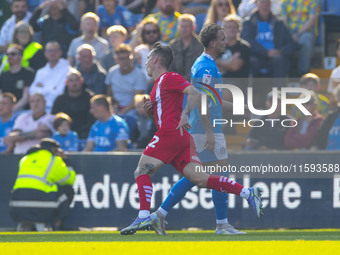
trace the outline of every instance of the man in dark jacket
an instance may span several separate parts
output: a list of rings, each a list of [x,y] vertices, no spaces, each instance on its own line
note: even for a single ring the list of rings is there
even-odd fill
[[[195,17],[190,14],[182,14],[178,20],[178,28],[180,36],[170,41],[169,45],[172,50],[174,55],[174,59],[172,63],[169,68],[170,71],[176,72],[183,76],[186,80],[190,80],[191,74],[191,68],[196,59],[202,54],[203,50],[203,46],[199,41],[195,33],[196,21]]]
[[[41,31],[41,42],[44,46],[48,41],[57,41],[61,46],[63,53],[63,57],[65,57],[69,46],[73,38],[75,38],[78,34],[79,25],[75,17],[67,10],[66,6],[66,2],[62,0],[57,0],[55,1],[46,1],[41,4],[35,11],[30,19],[29,23],[31,24],[35,32]],[[48,8],[48,14],[40,18],[42,12],[45,8]]]
[[[282,21],[281,21],[271,13],[271,0],[257,0],[256,2],[258,10],[248,17],[244,23],[241,35],[242,38],[250,43],[251,47],[251,63],[253,75],[256,77],[262,73],[266,73],[275,78],[283,78],[287,76],[289,72],[289,64],[290,58],[296,46],[287,28]]]
[[[76,69],[72,69],[67,76],[65,92],[61,95],[57,97],[55,101],[53,106],[52,113],[55,114],[61,112],[68,114],[72,119],[72,124],[71,129],[77,132],[80,139],[86,139],[91,126],[94,122],[94,118],[90,113],[90,98],[94,95],[92,91],[86,89],[83,82],[83,78],[80,72]]]

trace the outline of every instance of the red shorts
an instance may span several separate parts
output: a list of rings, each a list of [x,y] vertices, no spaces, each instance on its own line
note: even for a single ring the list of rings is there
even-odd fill
[[[191,162],[195,162],[201,164],[196,152],[195,144],[193,139],[189,133],[185,131],[183,132],[183,136],[180,135],[179,129],[177,133],[168,134],[163,132],[162,133],[156,132],[154,136],[144,151],[143,154],[160,160],[167,164],[171,164],[176,170],[183,174],[183,170],[187,164]]]

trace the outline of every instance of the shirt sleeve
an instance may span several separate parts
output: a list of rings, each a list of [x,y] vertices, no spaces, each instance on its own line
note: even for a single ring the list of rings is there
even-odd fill
[[[129,140],[129,129],[127,123],[126,124],[125,120],[122,119],[118,121],[116,119],[116,141],[123,140]]]
[[[67,167],[65,163],[61,157],[57,156],[55,159],[54,165],[53,166],[54,170],[49,178],[53,183],[56,183],[60,185],[71,185],[73,184],[75,180],[76,174],[74,170],[68,167]]]
[[[67,53],[67,57],[75,57],[75,47],[76,41],[75,43],[76,38],[72,40],[69,48]]]
[[[13,130],[22,130],[22,126],[24,125],[23,118],[24,120],[24,116],[25,114],[23,115],[19,115],[15,121],[14,123]]]
[[[144,74],[143,74],[142,70],[138,68],[137,70],[136,77],[136,82],[134,90],[141,90],[145,92],[147,91],[147,81]]]
[[[88,135],[87,141],[94,141],[95,139],[94,125],[92,125]]]
[[[282,0],[281,7],[281,14],[282,16],[286,16],[287,14],[287,0]]]
[[[164,81],[164,84],[166,84],[163,89],[168,90],[174,90],[180,92],[178,93],[183,93],[184,89],[190,85],[191,85],[189,81],[185,80],[182,76],[177,73],[173,72],[168,74],[166,78],[165,76],[166,81]]]
[[[320,1],[318,0],[312,0],[310,4],[310,12],[309,10],[310,15],[319,15],[320,13]]]

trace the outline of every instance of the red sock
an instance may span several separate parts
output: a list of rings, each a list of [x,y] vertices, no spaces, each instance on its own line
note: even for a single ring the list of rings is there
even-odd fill
[[[140,203],[140,210],[146,210],[150,211],[150,207],[152,194],[153,190],[152,185],[151,178],[149,175],[143,174],[145,175],[141,175],[136,178],[136,182],[138,186],[138,190]]]
[[[241,191],[242,191],[243,187],[242,185],[236,182],[231,180],[228,178],[223,176],[211,175],[210,175],[207,182],[207,188],[212,189],[214,189],[221,192],[230,193],[238,195],[240,195]]]

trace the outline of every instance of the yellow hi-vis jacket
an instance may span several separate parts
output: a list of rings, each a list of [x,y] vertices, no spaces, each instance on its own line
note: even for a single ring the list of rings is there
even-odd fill
[[[29,67],[29,61],[38,51],[39,50],[43,48],[44,47],[40,44],[36,42],[32,42],[24,49],[21,64],[24,67]],[[2,65],[1,65],[3,69],[1,70],[4,72],[9,70],[10,68],[8,61],[8,57],[9,56],[5,55],[2,60]]]
[[[35,152],[27,155],[20,160],[19,165],[19,170],[17,178],[14,185],[13,190],[24,188],[40,190],[47,193],[52,192],[58,191],[58,185],[71,185],[74,183],[76,174],[74,170],[67,167],[65,163],[61,157],[52,155],[51,151],[45,150],[39,150]]]

